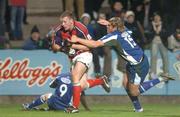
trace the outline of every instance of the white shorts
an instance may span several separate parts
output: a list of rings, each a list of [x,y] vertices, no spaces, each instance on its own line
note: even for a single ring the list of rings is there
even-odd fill
[[[84,63],[88,69],[89,69],[92,63],[93,58],[91,57],[93,57],[92,53],[88,52],[85,52],[81,53],[73,58],[72,61],[72,66],[74,66],[74,65],[77,61],[80,62]]]

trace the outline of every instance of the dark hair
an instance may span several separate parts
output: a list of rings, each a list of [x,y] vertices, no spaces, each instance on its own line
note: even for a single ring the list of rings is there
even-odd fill
[[[35,32],[38,32],[39,34],[39,30],[37,26],[38,25],[34,25],[32,29],[31,30],[31,34]]]

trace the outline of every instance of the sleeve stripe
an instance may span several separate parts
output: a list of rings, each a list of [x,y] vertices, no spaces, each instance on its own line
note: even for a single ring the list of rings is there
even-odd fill
[[[87,39],[91,39],[91,37],[88,32],[88,28],[87,30],[86,26],[79,22],[75,22],[75,28],[82,33],[85,38]]]
[[[85,35],[84,31],[79,28],[80,27],[75,26],[83,35],[86,39],[88,39],[86,33]]]
[[[119,35],[112,35],[114,36],[110,36],[107,38],[106,36],[101,38],[101,40],[105,43],[112,40],[117,40],[117,36]]]

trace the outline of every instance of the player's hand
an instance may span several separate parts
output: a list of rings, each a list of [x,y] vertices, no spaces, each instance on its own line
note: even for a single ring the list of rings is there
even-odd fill
[[[107,26],[109,23],[110,25],[109,21],[108,21],[104,19],[101,19],[97,21],[99,24]]]
[[[77,43],[78,39],[79,38],[75,35],[72,35],[71,38],[71,40],[68,40],[73,43]]]
[[[56,35],[56,34],[55,30],[51,29],[46,35],[47,38],[51,38],[51,37]]]

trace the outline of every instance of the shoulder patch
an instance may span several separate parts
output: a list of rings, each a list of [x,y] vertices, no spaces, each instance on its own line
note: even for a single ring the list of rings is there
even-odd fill
[[[61,81],[66,84],[70,84],[71,82],[70,78],[69,80],[69,75],[67,79],[67,77],[63,77],[62,76]]]

